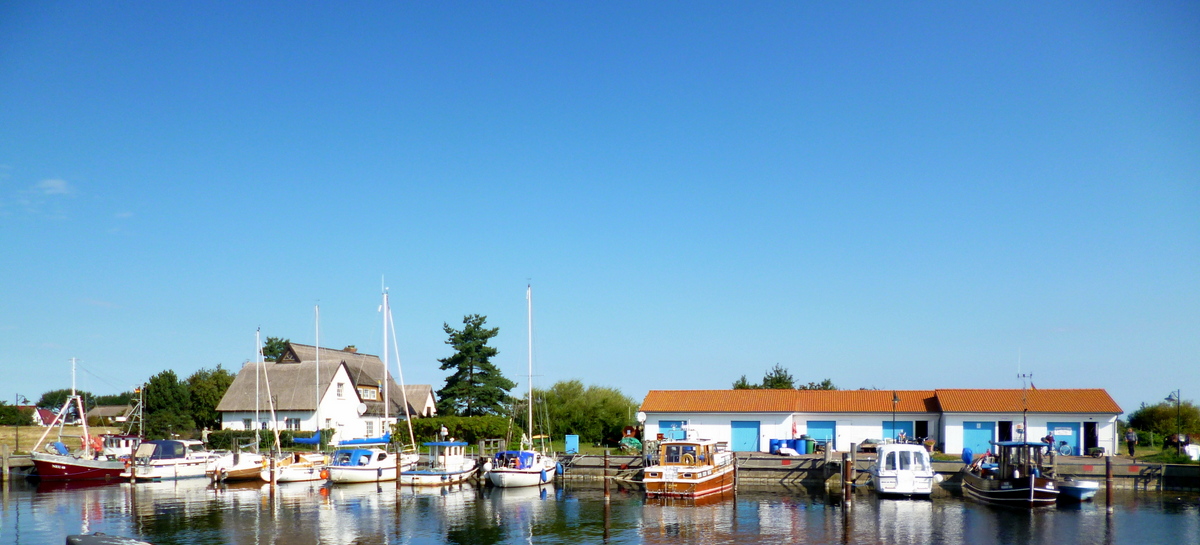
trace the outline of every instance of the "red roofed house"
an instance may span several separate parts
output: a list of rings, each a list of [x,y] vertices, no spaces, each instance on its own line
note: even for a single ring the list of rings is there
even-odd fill
[[[979,454],[990,448],[989,441],[1038,440],[1053,432],[1056,441],[1066,441],[1078,455],[1100,446],[1108,453],[1116,452],[1116,418],[1123,411],[1103,389],[1017,390],[723,390],[649,391],[638,415],[645,421],[645,438],[691,436],[728,442],[734,451],[768,451],[770,439],[789,439],[806,435],[836,450],[848,450],[851,443],[891,440],[903,432],[907,437],[932,439],[948,453],[959,453],[966,447]]]

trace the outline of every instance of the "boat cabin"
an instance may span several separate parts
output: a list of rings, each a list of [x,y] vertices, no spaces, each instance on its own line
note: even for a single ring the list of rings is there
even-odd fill
[[[522,469],[527,469],[533,467],[535,459],[535,453],[530,451],[502,451],[495,454],[493,463],[495,468]]]
[[[387,459],[388,453],[379,449],[340,449],[335,451],[332,458],[333,462],[332,465],[341,466],[365,466],[370,465],[372,461],[379,462]]]
[[[193,454],[203,453],[203,444],[198,441],[164,440],[153,440],[141,443],[136,450],[134,457],[140,460],[162,460],[191,458]]]
[[[694,466],[699,465],[711,465],[715,463],[717,453],[719,450],[718,445],[715,441],[703,440],[673,440],[660,443],[659,453],[660,459],[658,464],[663,465]]]
[[[1043,442],[1025,442],[1011,441],[1009,442],[991,442],[996,451],[996,463],[991,467],[985,466],[992,473],[994,478],[1007,479],[1019,478],[1026,476],[1043,477],[1042,472],[1043,453],[1049,445]]]

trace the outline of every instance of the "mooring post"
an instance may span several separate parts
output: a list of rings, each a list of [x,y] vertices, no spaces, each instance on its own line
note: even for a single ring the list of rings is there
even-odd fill
[[[1112,456],[1106,456],[1106,463],[1105,477],[1106,481],[1106,495],[1105,499],[1106,503],[1106,511],[1109,515],[1113,513],[1114,509],[1112,501],[1113,491],[1113,479]]]
[[[9,479],[10,463],[10,447],[6,444],[0,445],[0,464],[2,464],[0,480],[6,483]]]
[[[273,452],[271,453],[269,466],[271,478],[271,484],[276,486],[277,482],[276,459]]]
[[[857,457],[857,450],[858,444],[854,443],[850,443],[850,457],[851,461],[850,466],[850,476],[851,482],[856,481]]]
[[[605,449],[603,464],[603,475],[604,497],[606,502],[608,502],[610,498],[609,477],[609,449]]]
[[[842,475],[843,497],[846,508],[849,508],[852,502],[852,485],[850,476],[852,471],[850,466],[852,458],[851,453],[843,453],[842,460]]]

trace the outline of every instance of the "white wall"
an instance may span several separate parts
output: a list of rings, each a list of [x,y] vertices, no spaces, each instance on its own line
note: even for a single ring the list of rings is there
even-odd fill
[[[1032,441],[1039,441],[1050,432],[1047,427],[1048,422],[1065,422],[1078,424],[1081,436],[1086,422],[1097,422],[1098,446],[1104,448],[1107,454],[1118,452],[1115,434],[1117,416],[1104,414],[1039,413],[1027,415],[1028,427],[1024,439]],[[943,415],[945,446],[945,453],[960,454],[964,448],[963,437],[963,422],[989,422],[1010,421],[1014,423],[1013,440],[1022,440],[1015,427],[1023,423],[1023,415],[1019,413],[1012,414],[978,413],[955,413]],[[1080,447],[1084,446],[1082,436],[1078,440]]]
[[[731,421],[759,421],[759,451],[767,451],[770,439],[790,437],[791,431],[789,414],[775,413],[649,413],[645,423],[644,440],[654,440],[659,432],[658,421],[676,421],[683,420],[688,422],[687,426],[689,438],[709,439],[721,442],[730,442],[732,438]]]

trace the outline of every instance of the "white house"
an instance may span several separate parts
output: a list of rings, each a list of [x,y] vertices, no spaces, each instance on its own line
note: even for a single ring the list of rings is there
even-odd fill
[[[847,450],[853,442],[893,440],[902,433],[909,438],[929,438],[947,453],[959,453],[966,447],[979,454],[990,448],[989,441],[1039,440],[1052,432],[1056,442],[1066,441],[1076,454],[1087,453],[1090,448],[1101,447],[1108,453],[1116,452],[1116,418],[1122,411],[1103,389],[1039,390],[730,390],[650,391],[641,406],[646,440],[687,435],[727,442],[736,451],[769,451],[771,439],[791,439],[806,435],[835,450]]]
[[[353,348],[341,350],[323,348],[319,349],[308,345],[289,343],[279,362],[245,363],[215,410],[221,413],[221,429],[272,429],[310,431],[316,430],[319,417],[321,429],[335,429],[335,440],[380,436],[392,424],[405,417],[403,401],[407,394],[410,416],[434,416],[436,412],[431,385],[413,385],[400,388],[377,356],[359,353]],[[273,399],[275,418],[270,419]]]

